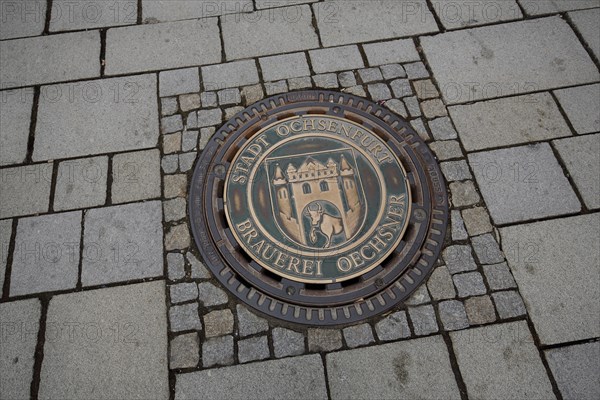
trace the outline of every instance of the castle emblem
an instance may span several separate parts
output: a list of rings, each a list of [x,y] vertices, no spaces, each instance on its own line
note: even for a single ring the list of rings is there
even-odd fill
[[[285,234],[298,243],[306,246],[327,249],[347,242],[358,232],[365,216],[365,199],[358,169],[351,148],[324,153],[304,154],[280,160],[267,161],[267,167],[272,169],[271,187],[274,206],[273,210],[276,221]]]

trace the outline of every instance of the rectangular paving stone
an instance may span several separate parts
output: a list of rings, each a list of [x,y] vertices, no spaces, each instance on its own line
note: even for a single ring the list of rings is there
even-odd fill
[[[447,348],[441,336],[435,336],[407,341],[327,354],[327,367],[329,386],[332,399],[394,399],[405,398],[434,399],[461,399],[451,366]]]
[[[75,288],[78,280],[78,268],[79,262],[82,212],[70,212],[19,219],[17,230],[10,283],[10,296],[15,296]]]
[[[543,345],[567,342],[597,337],[600,335],[600,316],[598,312],[597,300],[599,295],[600,279],[598,272],[600,257],[597,250],[600,239],[600,214],[585,215],[509,227],[499,229],[508,262],[533,323]]]
[[[46,212],[48,211],[52,177],[53,163],[46,163],[42,164],[36,164],[19,167],[0,169],[0,219],[8,218],[12,217]]]
[[[453,104],[547,89],[596,81],[599,76],[598,70],[568,24],[559,17],[550,17],[523,22],[517,22],[440,34],[435,36],[422,38],[421,44],[430,66],[447,104]]]
[[[530,398],[550,399],[554,397],[553,390],[526,322],[520,321],[508,323],[491,325],[463,331],[449,333],[463,379],[470,397],[475,398],[521,399]]]
[[[531,95],[512,97],[469,104],[449,107],[449,111],[466,151],[472,151],[552,139],[571,135],[570,130],[551,95],[547,93],[539,93]]]
[[[257,9],[265,9],[284,6],[289,5],[303,4],[312,3],[319,1],[320,0],[255,0],[256,5]]]
[[[260,82],[256,65],[255,60],[246,60],[241,61],[202,67],[202,79],[205,90],[218,90],[228,88],[255,84]],[[203,100],[203,107],[207,106]]]
[[[176,70],[164,71],[159,73],[159,92],[161,97],[171,96],[188,93],[200,92],[200,84],[199,71],[197,67],[189,68]]]
[[[221,23],[225,54],[228,60],[270,55],[304,50],[319,47],[319,41],[312,25],[312,14],[309,5],[296,6],[277,9],[273,12],[261,12],[239,15],[228,15],[221,17]]]
[[[572,399],[591,400],[600,398],[600,381],[598,377],[600,373],[600,342],[595,342],[591,343],[585,343],[572,346],[546,350],[545,354],[552,373],[557,383],[559,389],[564,399]]]
[[[420,58],[413,41],[410,39],[401,39],[392,41],[368,44],[362,45],[370,65],[375,66],[397,63],[402,63],[421,60]]]
[[[172,0],[166,1],[142,0],[142,18],[144,22],[159,22],[201,18],[215,17],[223,14],[249,12],[253,11],[252,0],[221,0],[217,1],[211,0],[196,0],[192,1],[186,0]]]
[[[82,271],[81,279],[83,286],[88,286],[146,278],[162,276],[163,272],[163,246],[162,209],[160,201],[152,201],[90,210],[86,212],[84,220],[84,229]]]
[[[598,110],[600,110],[600,84],[583,86],[559,90],[555,92],[559,102],[577,133],[579,134],[592,133],[600,131],[600,116]]]
[[[138,12],[137,2],[132,0],[99,1],[93,0],[73,1],[71,0],[53,0],[49,28],[50,32],[90,29],[104,27],[136,24]]]
[[[8,256],[9,254],[9,248],[12,232],[12,220],[2,220],[0,223],[0,287],[2,287],[4,283],[5,276]],[[0,297],[2,294],[2,290],[0,290]]]
[[[227,400],[253,398],[271,398],[295,400],[300,398],[313,399],[327,399],[327,394],[323,364],[319,355],[306,356],[259,362],[248,365],[239,365],[211,370],[176,375],[175,400],[190,400],[202,398]]]
[[[516,1],[517,0],[504,0],[500,1],[494,0],[485,0],[474,2],[458,2],[454,0],[437,0],[432,3],[434,10],[443,26],[449,30],[462,28],[470,26],[476,26],[517,19],[521,19],[523,15]]]
[[[110,75],[184,67],[217,63],[221,61],[221,48],[217,18],[206,18],[204,19],[162,23],[109,29],[106,35],[106,74]]]
[[[106,202],[107,179],[108,163],[108,157],[104,156],[63,161],[59,164],[54,199],[53,209],[56,211],[69,210],[81,208],[87,208],[102,205]]]
[[[40,35],[43,33],[45,25],[47,0],[41,0],[39,1],[10,1],[2,2],[0,9],[0,19],[2,22],[0,25],[0,40]]]
[[[89,31],[34,37],[0,42],[0,88],[8,88],[98,77],[100,73],[100,35],[98,31]]]
[[[404,2],[393,0],[384,0],[375,2],[368,0],[357,0],[349,2],[339,1],[318,3],[313,5],[316,20],[319,30],[321,39],[324,46],[335,46],[411,36],[438,31],[437,25],[433,16],[429,10],[425,0],[417,0],[409,2]]]
[[[598,7],[600,6],[597,0],[579,0],[575,1],[567,0],[519,0],[526,13],[530,15],[536,15],[554,13],[587,8]]]
[[[600,27],[597,22],[600,18],[600,9],[593,9],[591,10],[577,11],[569,13],[568,15],[588,46],[589,46],[596,58],[600,58]]]
[[[168,345],[164,281],[151,282],[54,296],[50,301],[46,325],[46,336],[39,391],[39,398],[85,398],[106,399],[125,398],[132,399],[169,398],[169,386],[167,349]]]
[[[0,165],[6,165],[24,163],[27,151],[33,100],[33,89],[24,89],[0,92]]]
[[[552,142],[558,152],[584,201],[588,209],[596,209],[600,208],[600,134],[594,134],[564,139]]]
[[[283,79],[310,76],[310,70],[304,53],[293,53],[284,55],[261,58],[259,61],[261,66],[262,74],[265,81],[277,81]]]
[[[471,154],[468,158],[482,194],[495,224],[507,224],[539,218],[561,215],[580,211],[581,207],[578,199],[565,176],[552,151],[549,144],[545,143]]]
[[[341,71],[351,69],[364,68],[364,62],[357,46],[345,46],[334,48],[313,50],[309,52],[313,69],[317,74]]]
[[[42,87],[38,109],[33,156],[33,160],[42,160],[82,156],[147,148],[156,146],[159,134],[158,125],[158,110],[156,94],[156,75],[140,75],[91,81],[83,83],[65,84]]]
[[[29,299],[20,301],[0,304],[0,325],[2,329],[2,340],[0,340],[0,399],[30,399],[30,388],[33,375],[35,351],[37,343],[41,307],[39,299]]]
[[[160,154],[159,149],[153,149],[139,152],[118,154],[113,157],[112,164],[112,198],[113,204],[143,200],[160,197],[161,193]]]

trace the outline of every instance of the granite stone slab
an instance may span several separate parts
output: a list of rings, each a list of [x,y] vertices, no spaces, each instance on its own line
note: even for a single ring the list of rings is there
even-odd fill
[[[4,91],[0,93],[1,98],[0,103],[0,166],[6,165],[17,164],[24,162],[26,157],[29,136],[33,99],[33,89],[19,89],[21,90]]]

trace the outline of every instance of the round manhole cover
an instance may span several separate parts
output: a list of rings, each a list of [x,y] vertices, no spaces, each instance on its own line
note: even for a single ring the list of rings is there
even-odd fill
[[[309,91],[284,94],[266,99],[247,108],[225,124],[212,138],[197,163],[191,187],[189,207],[193,232],[199,251],[216,278],[239,299],[263,313],[292,322],[313,325],[339,325],[355,322],[383,312],[403,301],[424,281],[433,267],[443,244],[447,223],[448,206],[445,184],[433,155],[410,125],[386,109],[358,97],[327,91]]]

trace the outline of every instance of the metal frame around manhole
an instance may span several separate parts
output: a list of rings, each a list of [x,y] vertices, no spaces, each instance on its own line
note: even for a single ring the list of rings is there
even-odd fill
[[[435,158],[427,146],[409,124],[385,108],[359,97],[331,91],[305,91],[282,94],[262,100],[239,113],[216,132],[197,161],[190,189],[189,212],[193,234],[198,248],[207,265],[222,285],[243,302],[264,314],[290,322],[315,326],[336,326],[353,323],[385,312],[408,298],[431,272],[443,246],[448,220],[448,201],[445,183]],[[291,115],[331,115],[357,122],[377,132],[400,159],[408,174],[412,195],[412,209],[407,229],[399,246],[382,264],[363,275],[346,282],[329,284],[305,284],[280,277],[257,264],[236,242],[225,217],[223,199],[224,183],[232,156],[247,139],[264,127]]]

